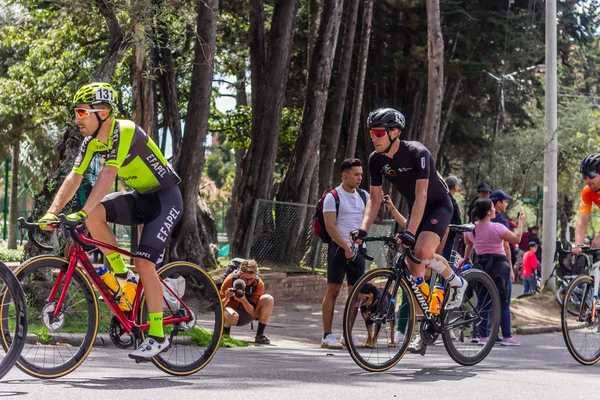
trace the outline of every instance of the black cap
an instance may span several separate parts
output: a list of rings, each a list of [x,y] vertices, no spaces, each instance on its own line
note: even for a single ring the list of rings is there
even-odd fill
[[[483,183],[479,185],[477,189],[477,192],[490,192],[492,191],[490,186],[488,184],[484,183]]]
[[[528,245],[530,247],[538,247],[538,244],[537,243],[532,241],[533,242],[529,242]]]

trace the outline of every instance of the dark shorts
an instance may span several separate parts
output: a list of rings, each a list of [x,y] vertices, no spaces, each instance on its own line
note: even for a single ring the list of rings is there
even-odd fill
[[[327,260],[327,283],[342,284],[345,276],[347,280],[348,285],[354,285],[358,279],[365,273],[365,260],[359,252],[355,259],[351,261],[346,260],[345,253],[337,244],[332,241],[329,245]]]
[[[144,224],[139,243],[138,249],[135,256],[155,263],[160,259],[175,226],[182,217],[183,205],[181,193],[178,186],[175,185],[154,193],[146,194],[140,194],[134,191],[130,192],[118,192],[107,195],[101,202],[105,209],[107,222],[111,222],[122,225],[135,225]]]
[[[420,225],[416,233],[417,238],[422,231],[427,231],[436,233],[442,241],[453,215],[453,208],[452,203],[449,197],[447,197],[433,204],[427,205]]]
[[[244,326],[249,324],[253,321],[258,319],[258,317],[252,319],[252,315],[248,313],[245,309],[240,310],[242,311],[237,311],[237,312],[239,316],[236,326]]]
[[[510,287],[511,283],[510,278],[510,269],[507,257],[505,255],[493,254],[485,254],[483,255],[476,255],[474,262],[475,267],[484,271],[492,278],[498,290],[501,303],[504,303],[510,299]]]

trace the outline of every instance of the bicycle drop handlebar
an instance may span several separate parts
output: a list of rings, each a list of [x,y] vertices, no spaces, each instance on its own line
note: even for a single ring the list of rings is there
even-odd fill
[[[366,237],[361,239],[363,243],[366,242],[371,242],[380,241],[385,243],[396,244],[398,240],[396,237],[380,236],[377,237]],[[421,264],[421,260],[414,256],[414,251],[411,247],[407,248],[401,245],[402,250],[407,257],[413,262],[417,264]],[[358,246],[358,250],[365,259],[371,261],[375,259],[368,255],[362,243]]]
[[[80,238],[80,234],[77,230],[77,227],[82,225],[83,221],[72,221],[67,219],[65,213],[59,213],[57,222],[48,224],[49,225],[55,228],[61,228],[64,232],[71,236],[75,242],[82,246],[84,250],[88,251],[94,249],[96,246],[83,242]],[[39,224],[35,222],[27,222],[22,216],[18,220],[20,226],[28,231],[29,235],[28,236],[31,241],[40,249],[48,251],[54,251],[53,247],[44,245],[38,242],[33,234],[33,230],[39,229]]]

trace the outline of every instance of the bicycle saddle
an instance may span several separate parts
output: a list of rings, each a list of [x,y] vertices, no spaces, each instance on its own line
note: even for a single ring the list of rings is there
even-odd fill
[[[475,226],[474,224],[461,224],[463,225],[450,224],[449,227],[452,230],[456,232],[471,232],[474,230]]]

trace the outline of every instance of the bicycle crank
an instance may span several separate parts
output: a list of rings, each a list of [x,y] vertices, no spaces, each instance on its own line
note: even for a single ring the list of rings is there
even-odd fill
[[[427,345],[433,345],[437,340],[440,334],[436,330],[434,325],[431,320],[423,319],[421,322],[420,333],[424,343]]]
[[[109,332],[111,341],[115,344],[115,346],[121,349],[126,349],[133,346],[134,341],[133,334],[127,334],[124,330],[117,317],[113,316],[110,323]]]

